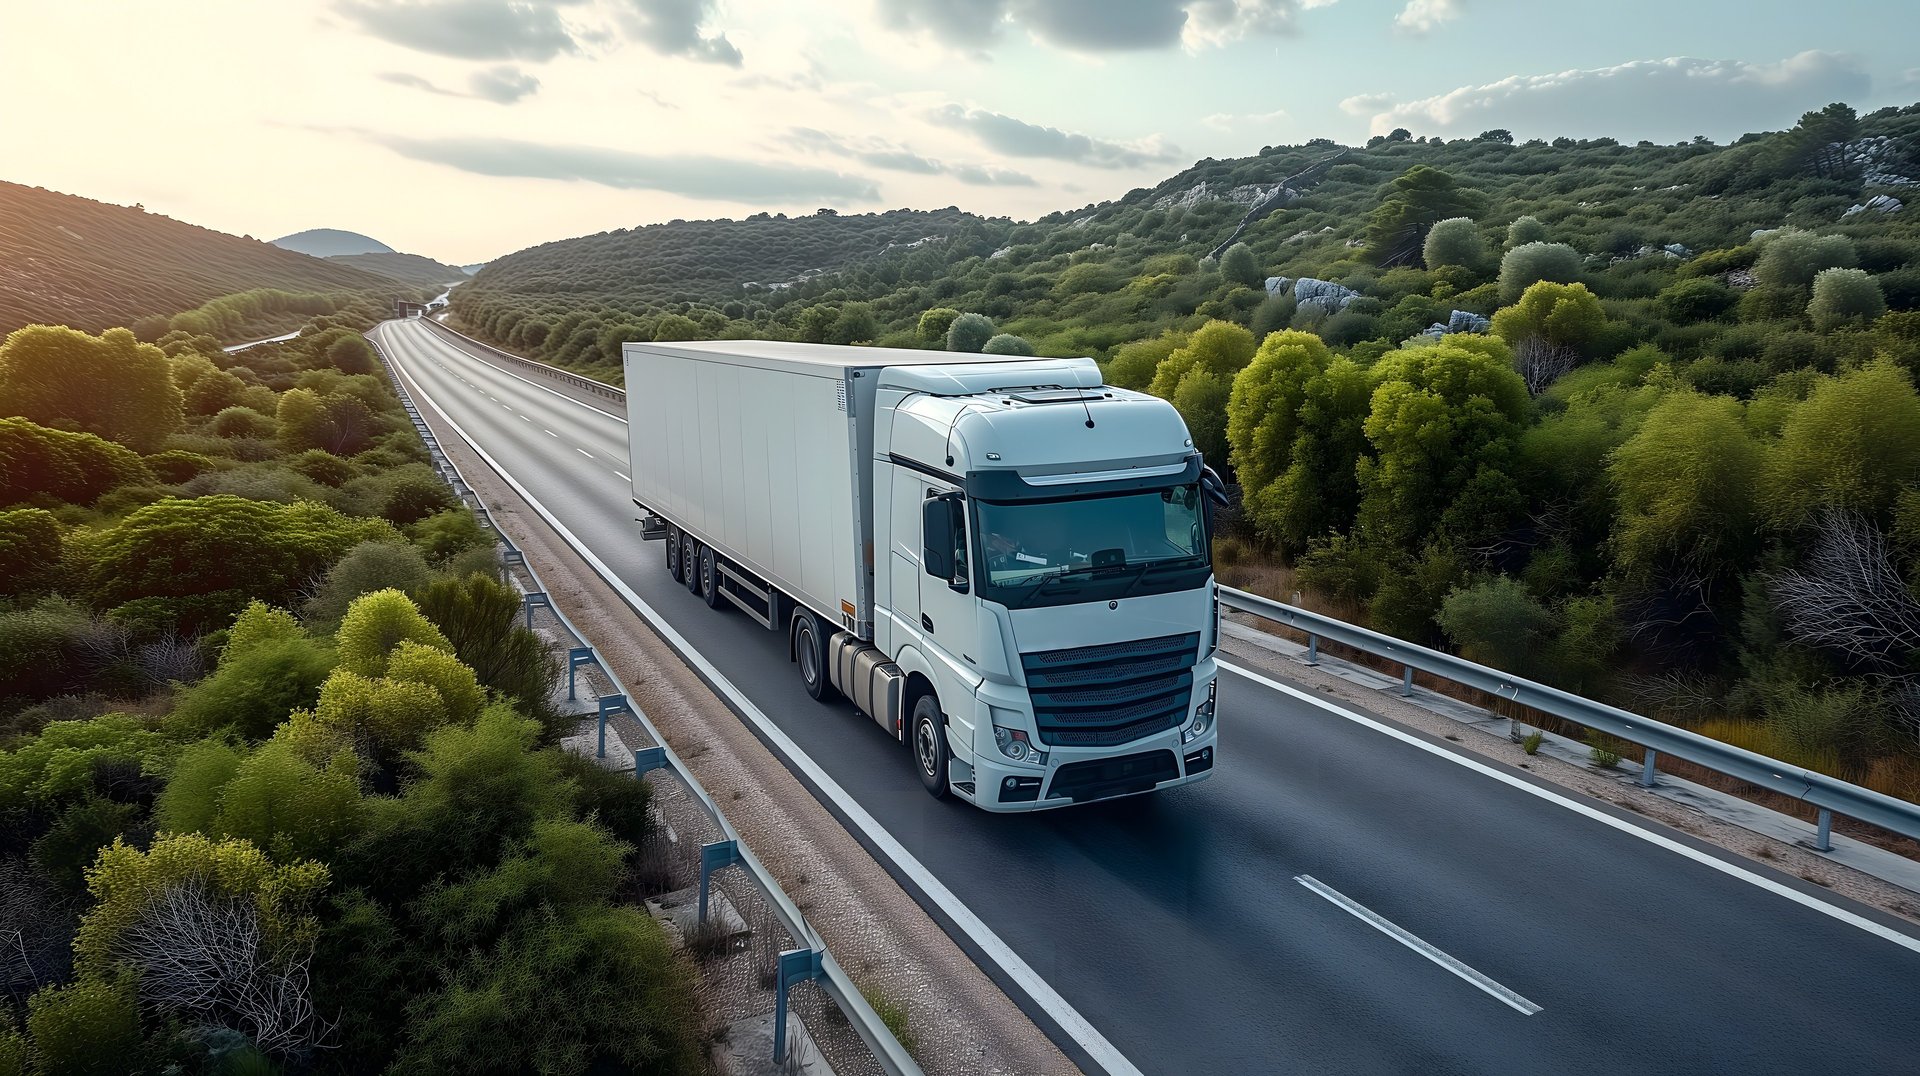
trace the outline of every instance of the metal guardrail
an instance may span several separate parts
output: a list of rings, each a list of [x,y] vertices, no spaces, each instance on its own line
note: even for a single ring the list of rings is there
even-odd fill
[[[1645,748],[1639,783],[1652,786],[1658,757],[1663,753],[1818,808],[1814,848],[1831,851],[1831,822],[1835,814],[1861,821],[1904,836],[1920,840],[1920,805],[1905,801],[1543,684],[1258,595],[1222,586],[1218,588],[1221,605],[1275,621],[1308,635],[1310,665],[1323,639],[1387,659],[1403,666],[1402,694],[1411,694],[1414,670],[1470,687]]]
[[[1833,815],[1852,818],[1913,839],[1920,839],[1920,805],[1908,802],[1558,689],[1255,594],[1223,586],[1218,588],[1222,605],[1281,623],[1308,635],[1311,659],[1321,638],[1396,662],[1403,667],[1402,694],[1412,694],[1412,673],[1417,670],[1503,698],[1645,748],[1639,782],[1651,787],[1659,755],[1666,754],[1818,808],[1813,848],[1830,852]],[[624,401],[625,391],[488,345],[435,323],[436,327],[497,355],[570,383],[588,381],[601,396]]]
[[[485,343],[451,328],[431,318],[416,319],[436,330],[545,375],[561,381],[571,387],[610,399],[625,402],[624,390],[597,380],[509,352]]]
[[[624,713],[638,721],[655,746],[634,750],[636,779],[654,770],[665,770],[677,778],[707,814],[723,837],[700,848],[699,920],[706,923],[712,872],[737,864],[769,904],[784,930],[803,948],[780,952],[775,970],[776,1006],[773,1045],[775,1063],[785,1060],[788,989],[801,982],[815,981],[844,1014],[886,1076],[922,1076],[922,1070],[827,949],[825,942],[723,814],[716,800],[701,786],[644,712],[631,702],[632,695],[569,618],[551,601],[550,593],[529,560],[498,525],[456,464],[447,457],[390,362],[384,364],[405,410],[428,449],[436,468],[505,548],[507,565],[524,569],[536,588],[523,593],[523,605],[530,624],[535,606],[549,610],[576,644],[569,648],[568,667],[569,697],[573,697],[577,670],[588,665],[596,667],[615,691],[598,699],[598,757],[604,757],[608,717]]]

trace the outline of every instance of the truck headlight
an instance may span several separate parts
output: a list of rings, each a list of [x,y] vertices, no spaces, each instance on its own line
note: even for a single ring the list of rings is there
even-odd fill
[[[1196,711],[1192,720],[1186,728],[1182,730],[1182,745],[1190,743],[1206,735],[1213,727],[1216,705],[1216,681],[1209,681],[1207,698]]]
[[[1013,761],[1036,765],[1046,765],[1047,753],[1038,749],[1030,741],[1027,734],[1024,730],[1009,728],[995,724],[994,732],[997,745],[1002,754]]]

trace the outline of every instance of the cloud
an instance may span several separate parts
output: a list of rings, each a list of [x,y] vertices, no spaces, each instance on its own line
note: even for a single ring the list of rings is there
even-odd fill
[[[501,65],[473,73],[469,79],[469,92],[463,92],[447,89],[417,75],[401,72],[385,72],[376,76],[390,83],[442,96],[485,100],[500,104],[513,104],[537,91],[540,85],[537,78],[510,65]]]
[[[621,20],[630,36],[662,54],[737,67],[742,64],[742,55],[723,33],[703,35],[702,28],[713,16],[714,0],[625,0]]]
[[[1341,110],[1350,115],[1369,117],[1392,106],[1394,102],[1391,95],[1380,93],[1355,95],[1344,99],[1338,104]]]
[[[1619,137],[1672,141],[1700,134],[1723,136],[1790,125],[1811,101],[1856,100],[1866,96],[1872,82],[1858,57],[1835,52],[1807,51],[1772,64],[1680,57],[1634,61],[1611,67],[1507,78],[1397,105],[1378,95],[1349,98],[1341,107],[1350,113],[1368,115],[1372,134],[1406,126],[1417,134],[1469,135],[1488,128],[1508,128],[1520,136]]]
[[[1462,0],[1409,0],[1395,18],[1395,25],[1401,30],[1418,35],[1426,34],[1461,15]]]
[[[1244,127],[1268,125],[1288,117],[1286,109],[1277,109],[1270,112],[1253,114],[1216,113],[1203,117],[1200,121],[1203,125],[1219,131],[1228,132]]]
[[[1018,27],[1042,42],[1075,51],[1104,52],[1218,45],[1254,34],[1289,34],[1297,31],[1297,15],[1301,10],[1326,6],[1335,0],[877,0],[882,24],[897,31],[927,35],[962,51],[978,52],[999,41],[1008,27]]]
[[[485,176],[579,181],[624,190],[654,190],[695,198],[758,204],[785,204],[798,201],[861,203],[878,201],[878,190],[869,179],[825,169],[692,154],[651,155],[603,147],[537,143],[503,138],[465,137],[427,137],[359,132],[364,137],[409,158]]]
[[[921,155],[906,147],[875,138],[851,138],[805,127],[795,127],[782,139],[786,144],[816,152],[850,158],[872,167],[920,175],[949,175],[963,183],[979,186],[1037,186],[1037,182],[1032,176],[1016,171],[975,164],[951,164]]]
[[[517,60],[540,62],[579,51],[573,36],[550,5],[519,0],[338,0],[333,9],[374,37],[418,51],[470,60]]]
[[[513,104],[537,91],[541,83],[536,77],[509,65],[502,65],[474,73],[469,80],[470,96],[501,104]]]
[[[929,111],[926,118],[934,124],[967,132],[989,148],[1006,156],[1054,159],[1103,168],[1129,168],[1177,161],[1179,150],[1154,138],[1144,142],[1120,143],[1033,124],[999,113],[949,104]]]

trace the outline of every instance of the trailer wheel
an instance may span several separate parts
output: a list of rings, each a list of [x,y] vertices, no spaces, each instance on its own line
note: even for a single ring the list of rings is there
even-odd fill
[[[669,526],[664,544],[666,556],[666,568],[671,578],[678,582],[682,580],[681,534],[677,528]]]
[[[703,547],[698,564],[699,580],[699,593],[707,607],[717,610],[722,609],[726,604],[720,589],[721,581],[718,565],[718,557],[711,548]]]
[[[929,693],[920,695],[915,702],[911,722],[911,741],[916,772],[927,791],[937,799],[945,799],[949,790],[948,776],[950,757],[950,749],[946,740],[942,715],[936,697]]]
[[[802,612],[795,620],[793,631],[794,650],[804,688],[809,696],[819,702],[830,702],[839,694],[831,683],[827,669],[826,637],[818,621],[812,614]]]
[[[689,591],[696,595],[700,595],[700,575],[698,566],[701,546],[689,535],[683,535],[681,559],[684,583]]]

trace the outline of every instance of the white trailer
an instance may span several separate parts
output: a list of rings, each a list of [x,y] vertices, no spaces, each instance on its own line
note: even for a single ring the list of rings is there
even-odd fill
[[[666,569],[714,609],[737,607],[765,627],[786,633],[805,688],[817,700],[844,694],[892,736],[910,742],[921,779],[935,796],[953,793],[991,810],[1026,810],[1152,790],[1205,777],[1214,763],[1213,658],[1217,629],[1199,459],[1177,414],[1164,401],[1104,386],[1092,360],[1003,357],[761,341],[630,343],[624,347],[634,502],[648,512],[643,537],[666,537]]]

